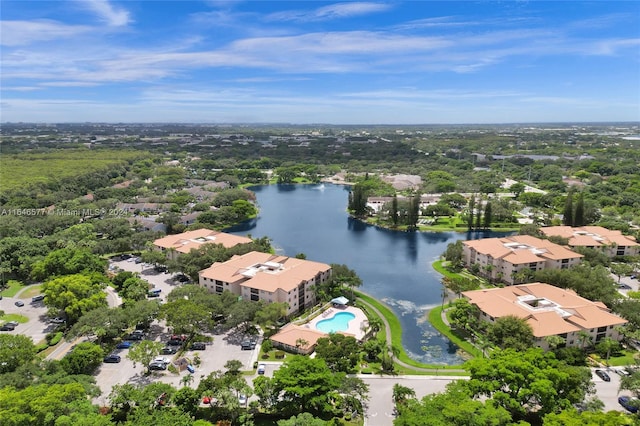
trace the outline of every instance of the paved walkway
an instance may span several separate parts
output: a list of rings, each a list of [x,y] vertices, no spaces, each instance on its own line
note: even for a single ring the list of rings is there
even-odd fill
[[[414,371],[419,372],[435,373],[436,374],[443,371],[455,373],[466,373],[466,371],[462,369],[447,369],[423,367],[414,366],[406,363],[400,360],[394,355],[392,355],[394,362],[403,367],[404,368]],[[388,322],[384,316],[376,307],[362,299],[358,299],[359,302],[365,305],[377,314],[381,320],[384,326],[386,342],[391,345],[392,339],[391,330],[390,326]]]

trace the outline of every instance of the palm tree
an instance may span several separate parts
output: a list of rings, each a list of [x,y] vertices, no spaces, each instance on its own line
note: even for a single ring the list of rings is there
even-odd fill
[[[593,338],[592,337],[587,331],[583,330],[582,330],[578,332],[578,340],[581,344],[582,349],[584,349],[587,343],[591,343]]]
[[[545,336],[544,339],[547,343],[550,349],[554,350],[555,349],[566,342],[566,339],[558,335],[552,335],[548,336]]]

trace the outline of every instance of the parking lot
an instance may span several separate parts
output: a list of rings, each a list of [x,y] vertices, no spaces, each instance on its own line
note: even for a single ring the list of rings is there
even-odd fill
[[[45,339],[46,334],[56,329],[56,324],[49,323],[46,315],[47,309],[41,301],[32,303],[30,297],[26,298],[20,297],[20,293],[24,293],[26,287],[14,297],[3,297],[0,301],[0,309],[7,314],[18,314],[28,318],[28,322],[19,324],[13,331],[2,331],[2,333],[22,334],[32,338],[33,342],[37,344]],[[18,301],[22,301],[24,305],[19,307],[14,304]]]

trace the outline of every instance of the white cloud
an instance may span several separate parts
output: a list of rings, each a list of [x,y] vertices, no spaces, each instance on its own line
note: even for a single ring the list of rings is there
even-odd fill
[[[106,22],[108,26],[115,27],[120,27],[128,25],[131,22],[130,13],[125,9],[113,6],[108,0],[80,0],[80,5],[96,14],[102,21]]]
[[[36,20],[28,21],[6,20],[0,22],[0,34],[3,34],[0,38],[0,44],[6,46],[15,46],[28,45],[35,42],[43,42],[64,38],[71,38],[89,32],[92,28],[84,25],[68,25],[50,20]]]
[[[294,11],[288,11],[273,13],[265,18],[270,21],[297,21],[301,22],[329,20],[381,12],[391,9],[391,5],[382,3],[364,2],[346,2],[321,7],[313,10],[307,11],[298,10]]]

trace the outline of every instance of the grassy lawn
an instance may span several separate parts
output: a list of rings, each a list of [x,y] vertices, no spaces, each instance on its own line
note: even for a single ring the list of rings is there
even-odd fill
[[[14,297],[23,287],[22,283],[18,281],[12,280],[7,281],[8,287],[0,292],[2,296],[10,297]]]
[[[3,323],[9,321],[15,321],[19,323],[25,323],[29,321],[28,317],[22,315],[16,314],[6,314],[2,316],[0,316],[0,323]]]
[[[443,321],[441,315],[443,308],[441,307],[434,307],[429,313],[429,321],[437,330],[448,338],[460,348],[473,357],[482,357],[481,351],[476,348],[465,340],[456,335]]]
[[[28,287],[21,293],[20,298],[30,298],[37,295],[41,294],[41,284],[36,284],[38,285],[33,285]]]
[[[634,354],[638,353],[634,351],[625,350],[615,355],[617,356],[611,355],[608,362],[608,366],[617,366],[615,367],[633,365],[635,364]],[[591,357],[601,362],[606,365],[607,364],[604,358],[601,357],[596,354],[592,354]]]
[[[372,297],[356,292],[357,297],[369,303],[378,309],[383,315],[386,320],[389,324],[392,338],[391,345],[397,352],[397,358],[403,362],[409,365],[421,368],[444,369],[458,369],[461,367],[455,365],[451,366],[433,365],[423,364],[412,359],[405,353],[402,344],[402,328],[400,322],[392,311],[387,307]],[[406,371],[400,366],[396,365],[397,371]],[[406,370],[407,373],[418,374],[413,370]]]

